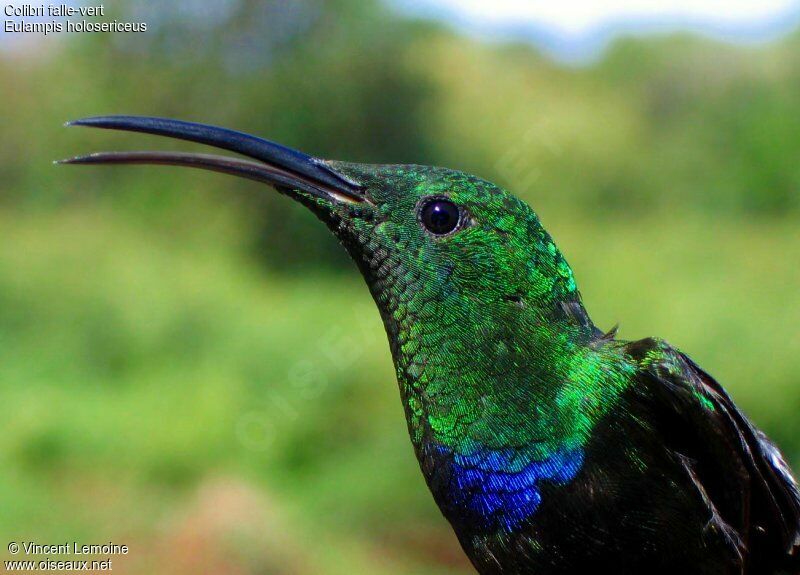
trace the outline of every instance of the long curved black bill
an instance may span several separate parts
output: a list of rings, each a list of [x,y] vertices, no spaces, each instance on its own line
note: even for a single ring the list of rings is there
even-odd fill
[[[169,119],[132,116],[107,116],[90,118],[69,122],[67,126],[82,126],[116,130],[140,132],[186,140],[212,146],[244,155],[257,161],[225,156],[175,152],[105,152],[76,157],[58,162],[69,164],[154,164],[186,166],[216,171],[248,178],[282,188],[303,190],[315,195],[340,202],[358,203],[368,201],[360,184],[335,171],[322,160],[272,142],[254,136],[220,127]]]

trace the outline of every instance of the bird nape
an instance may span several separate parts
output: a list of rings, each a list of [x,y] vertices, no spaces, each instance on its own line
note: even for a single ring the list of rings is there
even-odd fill
[[[72,125],[149,133],[208,144],[249,158],[169,152],[99,153],[63,161],[72,164],[172,164],[215,170],[264,182],[309,208],[339,239],[362,272],[385,324],[413,447],[430,490],[477,570],[483,574],[548,574],[604,572],[623,574],[800,574],[800,491],[778,448],[739,411],[723,388],[684,354],[660,340],[621,341],[596,329],[584,308],[571,269],[530,207],[507,191],[471,175],[447,169],[409,165],[368,165],[321,160],[247,134],[209,126],[159,118],[112,116],[79,120]]]

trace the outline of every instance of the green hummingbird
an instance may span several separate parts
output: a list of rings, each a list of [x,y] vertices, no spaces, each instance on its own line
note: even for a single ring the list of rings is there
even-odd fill
[[[197,142],[237,153],[248,158],[175,152],[103,152],[64,161],[71,164],[169,164],[215,170],[264,182],[310,209],[333,232],[359,267],[380,312],[388,337],[412,444],[429,488],[477,571],[484,575],[614,573],[618,574],[787,575],[800,573],[800,490],[778,448],[742,414],[719,383],[683,353],[658,338],[625,342],[596,328],[583,306],[573,272],[532,209],[509,192],[477,177],[449,169],[411,165],[366,165],[322,160],[256,137],[223,128],[160,118],[113,116],[78,120],[71,125],[141,132]]]

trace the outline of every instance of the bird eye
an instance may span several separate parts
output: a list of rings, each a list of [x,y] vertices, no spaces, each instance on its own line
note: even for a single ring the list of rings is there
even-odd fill
[[[447,199],[439,198],[430,200],[422,205],[419,214],[421,223],[427,230],[436,235],[445,235],[451,233],[458,227],[461,218],[461,214],[457,205]]]

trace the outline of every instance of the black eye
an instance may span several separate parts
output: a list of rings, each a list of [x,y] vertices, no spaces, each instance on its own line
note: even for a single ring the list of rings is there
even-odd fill
[[[420,214],[420,219],[425,228],[432,233],[438,235],[445,235],[450,233],[456,229],[459,224],[460,218],[460,210],[454,203],[446,199],[431,199],[421,207]]]

